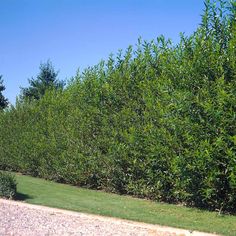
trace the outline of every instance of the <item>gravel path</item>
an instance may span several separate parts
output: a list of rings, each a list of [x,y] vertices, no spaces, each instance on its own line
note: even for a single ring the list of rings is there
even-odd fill
[[[0,199],[0,236],[16,235],[17,236],[38,236],[49,235],[55,236],[63,235],[94,236],[123,236],[127,235],[132,236],[204,236],[211,236],[213,235],[196,232],[191,232],[184,230],[141,223],[94,215],[74,212],[40,206],[32,205],[24,203]]]

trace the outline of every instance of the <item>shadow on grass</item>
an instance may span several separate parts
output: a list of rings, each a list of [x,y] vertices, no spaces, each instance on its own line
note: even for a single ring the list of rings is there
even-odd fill
[[[33,197],[27,194],[25,194],[17,192],[15,198],[15,200],[23,201],[29,199],[33,199]]]

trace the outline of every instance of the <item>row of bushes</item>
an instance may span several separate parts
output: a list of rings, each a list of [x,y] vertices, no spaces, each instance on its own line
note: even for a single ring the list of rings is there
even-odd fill
[[[0,169],[18,171],[35,176],[71,184],[138,196],[168,202],[180,202],[195,206],[231,211],[236,210],[236,51],[236,34],[235,13],[236,5],[233,1],[228,9],[221,0],[216,4],[206,1],[206,8],[201,25],[191,37],[182,36],[177,46],[161,37],[151,42],[139,40],[135,48],[129,47],[124,53],[120,52],[117,57],[111,56],[108,60],[77,74],[64,91],[49,91],[38,101],[20,101],[0,115]]]

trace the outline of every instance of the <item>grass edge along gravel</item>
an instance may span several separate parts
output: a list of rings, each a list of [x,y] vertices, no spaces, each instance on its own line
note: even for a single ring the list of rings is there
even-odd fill
[[[17,195],[18,200],[22,200],[28,203],[58,208],[86,213],[95,214],[142,222],[186,229],[189,230],[194,230],[230,236],[236,236],[236,216],[224,215],[219,216],[218,213],[214,212],[205,211],[193,208],[163,203],[154,202],[147,200],[139,199],[127,196],[123,196],[94,190],[90,190],[53,182],[42,179],[17,174],[16,179],[18,184]]]

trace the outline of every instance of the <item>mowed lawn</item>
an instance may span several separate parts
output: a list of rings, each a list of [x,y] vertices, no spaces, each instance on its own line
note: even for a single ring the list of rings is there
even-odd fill
[[[220,216],[215,212],[211,212],[169,204],[159,203],[130,197],[107,193],[99,191],[85,189],[63,184],[56,183],[37,178],[17,174],[16,177],[18,184],[17,188],[18,192],[18,199],[28,203],[48,206],[76,211],[120,218],[150,223],[182,228],[191,230],[195,230],[221,234],[229,236],[236,236],[236,216]]]

